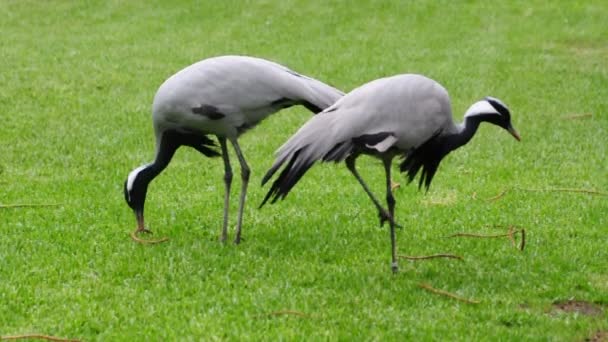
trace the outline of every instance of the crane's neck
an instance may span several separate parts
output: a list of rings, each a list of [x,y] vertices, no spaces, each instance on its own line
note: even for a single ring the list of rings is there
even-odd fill
[[[157,141],[157,146],[155,160],[151,163],[142,166],[132,171],[127,180],[125,187],[125,195],[128,203],[137,214],[143,216],[143,211],[148,187],[150,182],[164,170],[171,160],[176,150],[180,145],[169,139],[165,133]]]
[[[156,156],[153,162],[145,165],[138,175],[138,179],[141,177],[141,183],[143,187],[147,188],[148,184],[165,169],[171,160],[175,153],[179,145],[170,141],[164,134],[159,140],[157,144]]]
[[[457,129],[455,133],[447,136],[447,147],[449,151],[454,150],[464,145],[469,142],[476,132],[480,124],[483,120],[483,116],[469,116],[464,119],[463,123],[457,125]]]

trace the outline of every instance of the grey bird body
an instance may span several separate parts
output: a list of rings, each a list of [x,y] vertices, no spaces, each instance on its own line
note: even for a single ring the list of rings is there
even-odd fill
[[[279,168],[284,167],[273,183],[262,203],[274,202],[285,197],[309,168],[317,161],[345,162],[348,168],[358,180],[378,209],[381,222],[389,221],[391,229],[393,271],[397,269],[394,229],[394,209],[395,203],[391,190],[390,176],[392,159],[398,154],[405,158],[400,167],[402,172],[407,172],[411,182],[421,169],[420,184],[428,188],[441,160],[451,151],[467,143],[475,133],[480,122],[485,121],[495,124],[507,130],[519,140],[519,136],[510,124],[510,112],[500,100],[488,97],[473,104],[465,114],[464,124],[454,124],[449,97],[445,88],[435,81],[421,75],[405,74],[375,80],[355,89],[306,123],[277,151],[276,160],[262,180],[263,184],[272,178]],[[381,159],[385,167],[388,210],[384,209],[357,172],[355,165],[356,158],[362,154],[372,155]]]
[[[243,210],[250,171],[237,140],[240,135],[252,128],[269,115],[293,105],[302,105],[316,113],[331,105],[342,96],[342,92],[315,79],[302,75],[276,63],[258,58],[243,56],[222,56],[206,59],[185,68],[167,79],[159,88],[154,98],[152,109],[153,126],[156,139],[156,150],[154,162],[136,168],[129,175],[125,184],[125,199],[136,215],[138,226],[137,232],[144,231],[143,209],[148,185],[169,163],[176,149],[182,146],[189,146],[210,157],[222,155],[225,171],[224,180],[226,188],[222,240],[226,239],[229,200],[232,172],[227,147],[228,140],[233,146],[241,167],[242,183],[235,243],[240,241]],[[209,135],[215,135],[220,143],[221,152],[216,151]]]
[[[228,138],[235,138],[248,129],[253,127],[269,115],[279,110],[292,105],[303,104],[310,108],[315,107],[318,112],[332,104],[344,94],[340,91],[316,80],[295,72],[279,64],[263,59],[244,56],[222,56],[206,59],[183,69],[169,78],[159,88],[153,101],[153,119],[156,133],[169,129],[183,129],[196,130],[205,134],[219,135]],[[216,115],[207,115],[204,110],[198,113],[192,110],[203,106],[215,110]]]
[[[372,145],[368,147],[383,152],[391,147],[405,151],[427,140],[440,128],[452,133],[458,129],[453,122],[448,92],[439,83],[420,75],[406,74],[374,80],[352,91],[324,111],[312,118],[304,125],[278,151],[275,166],[303,146],[306,146],[300,157],[318,160],[339,143],[353,144],[352,138],[381,133],[390,133],[393,138],[388,138],[385,144]]]

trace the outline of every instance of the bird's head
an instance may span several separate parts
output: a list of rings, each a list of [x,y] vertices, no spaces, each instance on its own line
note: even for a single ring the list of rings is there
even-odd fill
[[[521,139],[519,134],[512,125],[511,120],[510,112],[506,105],[499,99],[488,96],[472,105],[465,114],[465,119],[469,118],[492,123],[506,130],[518,141]]]
[[[150,181],[150,177],[148,177],[149,169],[149,165],[143,165],[130,172],[124,184],[124,193],[125,199],[130,208],[133,210],[138,219],[143,216],[144,204],[145,202],[148,185]]]

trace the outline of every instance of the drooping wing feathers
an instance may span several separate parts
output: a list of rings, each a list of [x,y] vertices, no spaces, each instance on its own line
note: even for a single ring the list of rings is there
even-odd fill
[[[297,167],[294,167],[301,151],[302,150],[297,150],[291,157],[288,164],[285,167],[274,182],[260,205],[260,208],[272,197],[271,203],[275,203],[279,199],[283,199],[289,192],[297,182],[312,165],[315,162],[298,163]],[[273,166],[264,177],[262,181],[263,186],[283,163],[273,165]]]
[[[343,143],[343,139],[333,129],[334,115],[335,111],[331,113],[324,113],[314,116],[305,124],[277,151],[277,157],[274,163],[262,180],[262,186],[284,165],[283,169],[270,188],[260,207],[262,206],[270,199],[272,204],[279,199],[283,199],[309,168],[318,160],[340,160],[344,154],[349,151],[349,147],[335,147]]]
[[[442,130],[438,130],[434,135],[421,145],[408,151],[405,155],[405,160],[400,164],[400,172],[407,172],[408,178],[408,183],[412,182],[418,173],[422,168],[418,186],[419,190],[424,183],[427,191],[442,159],[450,152],[445,149],[444,139],[442,135]]]
[[[337,163],[342,161],[346,159],[352,152],[354,147],[352,141],[344,141],[346,142],[341,142],[337,144],[323,156],[323,161],[328,162],[332,161]]]

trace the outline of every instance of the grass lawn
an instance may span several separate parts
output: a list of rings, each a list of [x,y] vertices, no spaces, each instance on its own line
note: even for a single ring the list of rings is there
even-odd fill
[[[608,335],[608,6],[603,1],[503,2],[473,1],[208,1],[204,4],[180,1],[26,1],[0,0],[0,187],[0,229],[0,336],[37,333],[84,340],[464,340],[581,340]],[[128,235],[135,227],[135,217],[124,201],[122,187],[129,170],[153,158],[154,142],[150,112],[152,97],[163,80],[181,68],[203,58],[223,54],[246,54],[272,59],[347,91],[372,79],[405,72],[422,73],[439,81],[450,91],[455,119],[459,122],[469,105],[488,94],[506,101],[523,140],[520,144],[499,128],[485,124],[468,145],[446,157],[428,194],[406,185],[405,175],[394,174],[402,186],[396,192],[399,254],[454,253],[465,260],[402,261],[399,274],[391,274],[389,229],[379,228],[375,208],[344,165],[316,165],[282,203],[256,209],[268,188],[259,187],[260,179],[273,161],[273,152],[311,116],[304,108],[293,108],[274,115],[239,140],[253,170],[241,246],[219,244],[223,202],[222,159],[204,159],[193,149],[180,149],[169,168],[151,184],[146,205],[148,227],[171,241],[150,247],[134,243]],[[526,229],[526,248],[522,253],[506,239],[444,238],[459,231],[501,235],[511,226]],[[364,178],[381,195],[385,178],[379,161],[362,157],[359,163]],[[424,290],[421,283],[479,302],[471,304]],[[234,227],[240,184],[237,165],[230,220]],[[563,188],[593,190],[603,194],[550,191]],[[5,207],[11,204],[53,204],[45,207]]]

